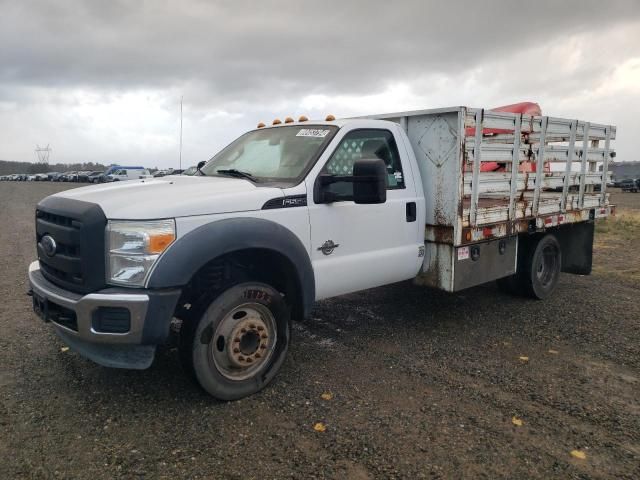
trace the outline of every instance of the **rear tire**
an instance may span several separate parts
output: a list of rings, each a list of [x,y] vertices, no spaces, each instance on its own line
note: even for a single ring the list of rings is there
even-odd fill
[[[180,335],[180,355],[183,366],[195,379],[206,392],[218,399],[226,401],[239,399],[257,392],[266,386],[277,374],[285,359],[290,339],[290,317],[289,310],[280,293],[269,285],[255,282],[247,282],[228,288],[207,305],[194,309],[194,317],[184,322]]]
[[[535,242],[531,243],[523,259],[523,268],[518,273],[520,280],[520,284],[524,294],[532,298],[542,300],[547,298],[552,294],[556,287],[560,275],[562,260],[560,244],[554,235],[548,233]]]
[[[560,246],[555,236],[551,234],[547,234],[537,238],[520,239],[518,250],[518,263],[516,273],[507,277],[500,278],[496,282],[499,289],[505,293],[529,297],[542,300],[550,296],[556,287],[561,269],[562,261]]]

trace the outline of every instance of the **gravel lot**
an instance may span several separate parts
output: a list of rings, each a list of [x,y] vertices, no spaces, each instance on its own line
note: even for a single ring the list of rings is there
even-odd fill
[[[640,478],[640,286],[634,278],[607,274],[608,259],[638,262],[639,237],[628,238],[628,248],[596,249],[596,274],[589,277],[563,275],[557,293],[545,303],[506,296],[490,284],[453,295],[401,283],[318,303],[313,320],[295,326],[291,352],[276,382],[260,394],[231,404],[214,401],[182,375],[175,348],[163,348],[148,371],[125,371],[102,368],[66,350],[51,329],[32,314],[26,278],[27,265],[34,259],[34,205],[43,197],[71,186],[46,183],[0,183],[0,432],[0,478],[350,478]],[[640,208],[640,194],[614,194],[614,201],[627,209]],[[327,426],[323,433],[313,430],[318,421]],[[574,449],[585,454],[584,460],[570,455]]]

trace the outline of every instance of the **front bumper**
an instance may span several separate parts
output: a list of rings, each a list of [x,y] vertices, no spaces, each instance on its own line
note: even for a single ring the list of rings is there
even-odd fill
[[[102,365],[123,368],[146,368],[151,364],[155,351],[155,345],[163,343],[167,339],[174,310],[181,292],[179,289],[159,290],[140,290],[135,293],[123,288],[108,288],[95,293],[84,295],[62,289],[45,278],[40,271],[39,261],[35,261],[29,267],[29,281],[33,296],[34,309],[45,322],[50,322],[63,340],[75,350]]]

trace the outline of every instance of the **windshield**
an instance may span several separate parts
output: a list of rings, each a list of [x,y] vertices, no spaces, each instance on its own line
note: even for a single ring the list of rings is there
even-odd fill
[[[237,139],[211,159],[201,170],[205,175],[249,174],[245,178],[249,178],[255,181],[294,181],[300,178],[317,159],[338,129],[334,126],[320,125],[296,125],[250,131]]]

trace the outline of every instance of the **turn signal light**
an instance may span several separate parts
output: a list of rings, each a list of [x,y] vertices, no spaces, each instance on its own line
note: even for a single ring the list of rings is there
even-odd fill
[[[282,123],[280,119],[277,118],[273,120],[272,125],[278,125]]]
[[[175,234],[172,232],[168,233],[160,233],[149,236],[148,251],[152,254],[158,254],[163,252],[175,239]]]
[[[286,117],[284,121],[285,124],[292,123],[294,122],[294,119],[291,117]]]
[[[298,122],[304,122],[308,121],[308,117],[304,116],[306,115],[301,115],[298,120]]]
[[[325,121],[333,121],[335,120],[335,116],[331,114],[330,114],[326,116]]]
[[[257,128],[264,128],[265,126],[266,125],[262,122],[260,122],[257,124]]]

